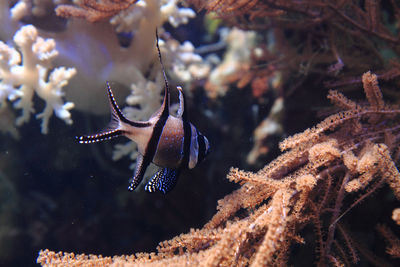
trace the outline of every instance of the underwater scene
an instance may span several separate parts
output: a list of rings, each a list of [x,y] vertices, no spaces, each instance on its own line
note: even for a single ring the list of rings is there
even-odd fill
[[[365,266],[400,266],[400,28],[400,2],[396,0],[45,0],[0,0],[0,266]]]

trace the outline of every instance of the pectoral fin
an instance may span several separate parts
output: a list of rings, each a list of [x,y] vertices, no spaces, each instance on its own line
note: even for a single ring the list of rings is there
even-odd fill
[[[154,192],[158,190],[165,194],[171,190],[172,190],[175,185],[176,185],[179,175],[179,170],[167,168],[163,168],[156,173],[145,186],[145,190],[149,192]]]

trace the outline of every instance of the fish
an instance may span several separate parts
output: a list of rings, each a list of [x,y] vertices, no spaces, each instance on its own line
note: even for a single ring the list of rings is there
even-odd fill
[[[124,136],[135,142],[138,148],[138,153],[135,170],[127,190],[133,191],[141,182],[144,176],[146,170],[151,162],[160,167],[160,168],[152,177],[145,186],[145,190],[149,192],[154,192],[158,191],[165,194],[173,189],[177,182],[181,171],[185,169],[192,169],[205,159],[210,152],[210,144],[208,140],[188,119],[186,110],[184,93],[182,87],[178,86],[177,88],[179,95],[179,107],[175,116],[170,113],[170,91],[158,43],[158,35],[156,31],[156,45],[164,79],[165,84],[163,101],[160,108],[152,115],[148,121],[136,121],[127,119],[123,114],[115,99],[109,82],[106,82],[107,91],[111,112],[111,121],[105,131],[92,135],[83,135],[77,137],[79,143],[86,144],[94,143],[112,139],[117,137]]]

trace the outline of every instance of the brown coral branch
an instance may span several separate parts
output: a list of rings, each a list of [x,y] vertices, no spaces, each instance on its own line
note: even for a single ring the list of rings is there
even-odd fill
[[[81,0],[77,2],[77,6],[67,5],[59,5],[55,10],[57,15],[68,18],[68,17],[72,17],[83,18],[90,22],[96,22],[105,19],[109,18],[128,8],[133,4],[137,2],[137,0]]]
[[[379,225],[378,224],[377,229],[379,232],[385,239],[389,245],[389,246],[387,249],[387,253],[394,257],[399,258],[400,258],[400,239],[397,237],[395,235],[386,225]]]
[[[399,61],[400,33],[398,27],[400,16],[399,4],[395,1],[369,0],[365,1],[357,0],[353,1],[341,0],[307,0],[303,1],[291,0],[241,0],[237,1],[227,0],[187,0],[198,7],[217,14],[229,23],[242,28],[259,31],[262,37],[266,31],[274,33],[274,49],[273,58],[266,59],[260,58],[254,58],[247,69],[237,72],[236,76],[244,78],[238,85],[242,87],[249,84],[256,92],[268,89],[267,83],[254,83],[250,81],[261,81],[273,76],[269,72],[279,73],[283,77],[282,81],[289,80],[292,84],[292,88],[287,88],[289,96],[311,74],[325,75],[326,86],[339,86],[360,82],[354,78],[369,69],[373,68],[379,77],[390,77],[399,76],[398,68],[394,65]],[[226,80],[225,83],[229,84],[237,80]],[[269,52],[266,48],[262,48],[265,55]],[[329,81],[334,77],[335,83]]]
[[[334,10],[337,15],[338,15],[353,26],[365,33],[371,34],[382,39],[390,42],[396,44],[398,44],[400,41],[399,37],[393,37],[385,32],[380,32],[375,30],[376,26],[377,23],[375,19],[376,17],[376,14],[374,19],[370,18],[367,17],[367,21],[363,23],[369,25],[368,21],[374,21],[374,23],[375,27],[365,27],[360,23],[351,18],[332,4],[328,4],[327,6],[333,10]],[[381,30],[382,29],[384,28],[380,26]],[[369,2],[371,1],[367,1],[365,2]]]

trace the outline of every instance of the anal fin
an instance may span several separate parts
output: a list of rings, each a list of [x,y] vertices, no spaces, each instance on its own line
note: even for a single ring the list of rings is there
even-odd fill
[[[146,191],[151,192],[160,191],[165,194],[172,190],[175,185],[176,185],[179,175],[179,170],[167,168],[164,168],[160,170],[155,174],[153,176],[147,184],[146,183],[145,189]]]

